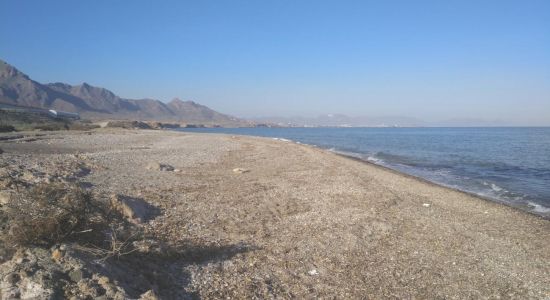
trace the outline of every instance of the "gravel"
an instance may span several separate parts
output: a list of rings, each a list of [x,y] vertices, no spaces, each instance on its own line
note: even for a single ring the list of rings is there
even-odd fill
[[[371,164],[358,162],[314,147],[269,139],[237,136],[197,134],[163,131],[102,129],[89,132],[62,132],[4,140],[0,146],[5,151],[0,158],[4,171],[31,172],[33,180],[55,180],[56,176],[78,181],[101,197],[117,194],[142,200],[161,212],[141,225],[156,238],[181,246],[182,253],[165,268],[184,294],[177,297],[229,298],[447,298],[451,299],[484,298],[548,299],[550,295],[550,221],[518,210],[399,174]],[[146,168],[152,163],[170,166],[180,171],[163,171]],[[148,264],[165,262],[154,260]]]

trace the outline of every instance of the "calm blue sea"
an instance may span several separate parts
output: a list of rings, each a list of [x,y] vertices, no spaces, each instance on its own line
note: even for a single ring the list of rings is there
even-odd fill
[[[550,128],[198,128],[183,130],[194,132],[221,133],[281,138],[312,145],[353,156],[440,184],[472,193],[530,211],[550,218]]]

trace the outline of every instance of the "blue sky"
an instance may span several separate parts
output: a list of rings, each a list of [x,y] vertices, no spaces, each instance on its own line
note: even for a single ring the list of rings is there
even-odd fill
[[[260,116],[314,115],[328,113],[379,116],[409,116],[431,121],[459,118],[496,119],[524,125],[550,125],[550,1],[288,1],[284,0],[262,1],[42,1],[13,0],[0,2],[0,58],[14,65],[39,82],[60,81],[75,84],[83,82],[108,88],[124,98],[153,98],[167,101],[175,97],[197,101],[220,111],[243,117]]]

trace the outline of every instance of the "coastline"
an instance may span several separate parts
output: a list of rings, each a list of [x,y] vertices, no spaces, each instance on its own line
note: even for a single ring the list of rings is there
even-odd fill
[[[390,170],[406,176],[411,176],[419,180],[454,190],[460,192],[485,200],[490,201],[527,212],[550,220],[550,207],[545,199],[531,197],[539,192],[532,186],[524,186],[527,192],[507,187],[502,187],[498,181],[496,182],[489,179],[483,179],[482,187],[475,185],[481,183],[468,181],[469,177],[475,177],[482,174],[464,174],[456,173],[455,176],[463,176],[463,180],[455,180],[452,183],[446,178],[435,176],[434,171],[428,172],[424,170],[420,170],[416,167],[410,167],[405,163],[405,168],[400,168],[400,162],[394,163],[388,162],[382,158],[378,158],[371,152],[367,158],[365,152],[355,152],[351,150],[338,150],[339,147],[350,146],[344,141],[341,145],[330,144],[326,144],[318,139],[309,139],[309,142],[303,142],[308,139],[291,133],[271,133],[253,132],[243,133],[221,130],[220,132],[214,131],[199,131],[184,129],[176,131],[186,132],[205,133],[216,133],[245,136],[249,136],[270,138],[274,140],[286,141],[298,144],[307,145],[321,149],[340,155],[354,159]],[[517,176],[512,174],[499,174],[499,176]],[[313,133],[309,132],[304,134],[305,137]],[[478,127],[485,130],[488,127]],[[378,145],[376,140],[372,145]],[[543,127],[529,127],[532,128],[545,128]],[[333,127],[330,129],[337,129],[337,127]]]
[[[343,157],[359,162],[368,164],[374,167],[382,168],[387,171],[392,172],[398,175],[403,176],[409,177],[424,183],[432,185],[437,187],[444,188],[473,197],[477,198],[483,201],[487,201],[494,204],[501,205],[515,209],[541,218],[546,220],[550,220],[550,215],[548,216],[542,215],[532,210],[528,210],[518,205],[514,205],[508,202],[499,199],[481,195],[476,193],[463,190],[459,188],[446,185],[442,184],[414,175],[405,173],[387,166],[379,164],[350,155],[346,155],[346,154],[328,150],[330,152]]]
[[[177,278],[164,292],[177,290],[204,298],[232,297],[331,298],[491,298],[501,297],[544,299],[550,297],[550,222],[540,216],[434,183],[356,158],[346,156],[313,146],[261,137],[164,131],[100,129],[88,132],[25,133],[22,138],[0,141],[2,167],[48,174],[63,164],[82,166],[90,170],[77,178],[101,197],[108,197],[113,193],[142,199],[161,212],[155,218],[141,225],[151,235],[189,247],[191,240],[210,255],[209,259],[196,259],[197,255],[170,262],[170,278]],[[176,171],[154,171],[146,167],[151,161],[173,166]],[[140,297],[143,287],[128,285],[124,287],[129,296]],[[147,271],[126,266],[125,277],[142,275]],[[122,282],[129,278],[110,278]]]
[[[221,133],[206,133],[209,134],[219,134],[232,136],[233,135],[243,137],[251,137],[291,143],[298,145],[308,146],[325,151],[328,153],[337,155],[358,162],[366,164],[370,166],[379,168],[393,173],[397,175],[411,178],[423,183],[432,185],[436,187],[448,189],[472,197],[477,198],[483,201],[487,201],[499,205],[512,208],[546,220],[550,220],[550,214],[544,215],[533,210],[529,210],[524,207],[496,198],[482,195],[474,192],[472,192],[455,187],[432,181],[423,177],[411,174],[395,169],[391,167],[376,163],[356,156],[357,153],[347,153],[336,150],[324,148],[317,145],[298,142],[293,140],[282,138],[274,138],[258,136],[245,135]],[[184,130],[175,130],[178,132],[187,132]]]

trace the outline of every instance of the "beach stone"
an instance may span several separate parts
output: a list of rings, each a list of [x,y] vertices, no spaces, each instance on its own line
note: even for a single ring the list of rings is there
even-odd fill
[[[159,299],[155,292],[153,290],[149,290],[140,296],[139,300],[157,300]]]
[[[15,284],[20,280],[20,276],[16,273],[9,273],[4,279],[5,282],[13,286]]]
[[[128,197],[121,195],[115,194],[111,196],[110,204],[112,208],[120,213],[131,222],[135,224],[143,223],[150,214],[149,209],[151,207],[148,203],[143,200],[135,198]]]
[[[250,172],[250,170],[242,168],[236,168],[232,170],[234,171],[233,172],[238,174],[242,174],[245,173]]]
[[[53,260],[58,261],[64,256],[64,252],[63,251],[59,249],[56,249],[52,251],[52,256],[51,256]]]
[[[319,272],[315,269],[310,270],[308,273],[310,276],[315,276],[319,274]]]
[[[81,270],[83,269],[77,269],[70,271],[68,275],[71,280],[75,282],[78,282],[84,278],[84,272]]]
[[[9,191],[4,190],[0,191],[0,205],[5,205],[9,203],[12,197],[12,193]]]
[[[146,169],[156,171],[174,171],[174,167],[171,166],[166,164],[162,164],[157,162],[150,162],[146,167]]]
[[[33,173],[29,171],[25,171],[21,177],[24,180],[29,182],[33,182],[35,179],[35,177]]]

